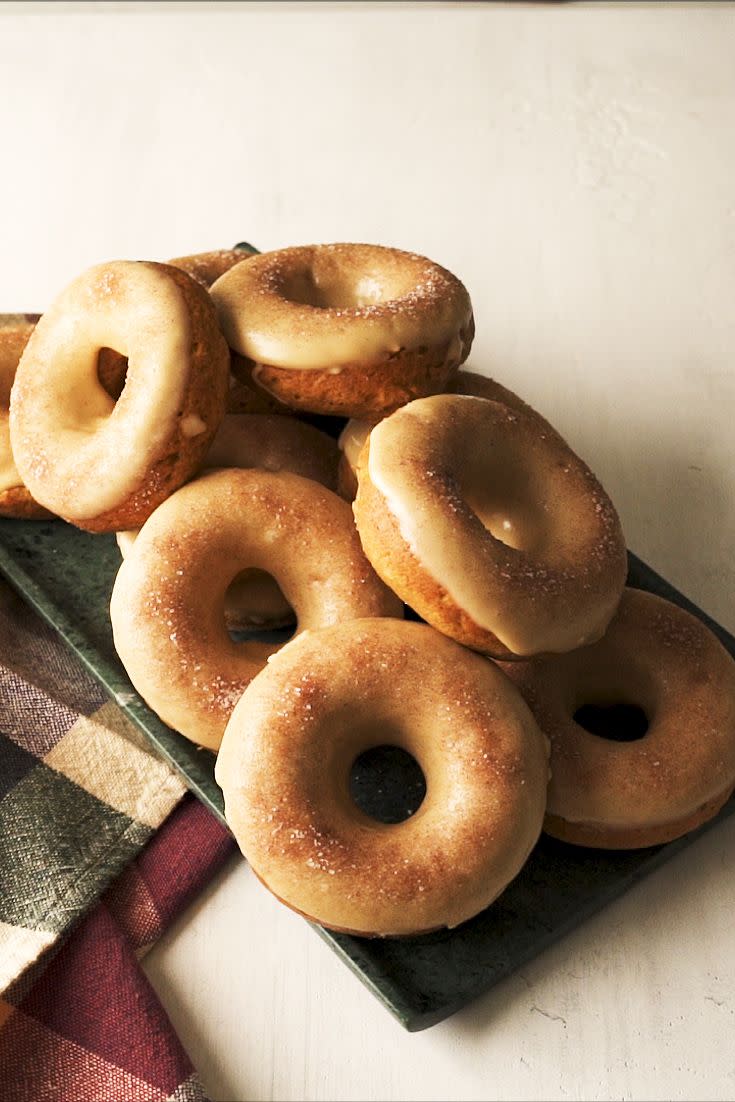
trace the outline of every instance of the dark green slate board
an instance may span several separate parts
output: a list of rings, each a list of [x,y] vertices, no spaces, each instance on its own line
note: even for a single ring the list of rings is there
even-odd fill
[[[483,913],[457,929],[409,939],[363,939],[316,930],[408,1030],[420,1030],[442,1020],[485,991],[691,842],[710,823],[694,834],[664,846],[618,854],[572,847],[543,836],[521,873],[497,901]],[[114,536],[93,536],[58,521],[28,522],[0,519],[0,569],[17,589],[65,639],[133,721],[184,776],[193,792],[222,819],[222,797],[213,777],[214,755],[196,747],[161,723],[135,693],[114,651],[108,614],[109,596],[120,559]],[[735,656],[735,639],[631,554],[629,583],[673,600],[704,620]],[[735,799],[730,799],[714,822],[735,811]]]

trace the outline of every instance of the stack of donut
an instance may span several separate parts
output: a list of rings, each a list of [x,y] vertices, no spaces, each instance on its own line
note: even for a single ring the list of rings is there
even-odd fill
[[[462,369],[475,333],[471,300],[458,278],[425,257],[369,244],[292,247],[256,256],[236,248],[158,263],[119,261],[96,266],[73,281],[41,318],[21,318],[1,333],[0,513],[25,517],[56,515],[91,532],[115,532],[124,558],[112,591],[110,612],[116,649],[136,689],[163,721],[215,753],[228,822],[257,876],[289,907],[330,928],[368,936],[402,936],[459,925],[489,905],[521,869],[542,831],[576,845],[624,849],[666,842],[712,818],[735,787],[735,663],[701,622],[667,601],[626,587],[626,550],[616,510],[594,475],[548,422],[502,384]],[[417,759],[427,788],[419,808],[401,822],[381,822],[357,805],[349,786],[354,764],[366,751],[388,744]],[[296,625],[290,641],[239,640],[235,631]],[[312,423],[323,415],[339,419],[339,446]]]

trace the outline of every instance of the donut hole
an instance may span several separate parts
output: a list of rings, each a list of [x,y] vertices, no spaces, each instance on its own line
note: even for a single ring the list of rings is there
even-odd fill
[[[355,758],[350,769],[349,786],[350,796],[359,809],[370,818],[384,824],[396,824],[408,820],[420,807],[426,794],[426,778],[417,760],[403,748],[390,744],[382,744],[363,751]]]
[[[506,455],[490,447],[487,441],[469,455],[465,441],[457,441],[451,463],[459,495],[494,539],[508,547],[528,553],[539,553],[547,540],[549,521],[544,509],[536,504],[539,492],[534,480],[518,465],[504,466]]]
[[[237,573],[225,592],[225,620],[230,638],[235,642],[245,642],[256,632],[278,633],[278,638],[271,641],[286,642],[295,633],[296,615],[273,575],[261,569],[249,568]]]
[[[118,400],[125,386],[128,367],[128,358],[121,353],[111,348],[104,347],[99,350],[97,357],[97,377],[100,384],[105,391],[114,401]]]
[[[462,496],[469,507],[493,538],[508,547],[528,552],[538,550],[542,541],[542,528],[533,506],[514,495],[500,501],[485,478],[470,481],[461,488]]]
[[[497,541],[513,549],[528,551],[532,549],[537,541],[532,534],[533,528],[528,509],[499,507],[497,503],[480,500],[472,500],[466,496],[467,503],[483,525]]]
[[[574,722],[588,732],[598,737],[617,742],[629,742],[641,739],[646,735],[649,727],[649,720],[644,710],[639,705],[621,701],[607,703],[585,703],[576,709],[573,715]]]
[[[379,280],[365,275],[356,282],[340,272],[331,272],[327,275],[317,275],[311,268],[293,274],[282,284],[281,293],[284,298],[293,303],[320,309],[349,309],[379,304],[386,300],[383,284]]]

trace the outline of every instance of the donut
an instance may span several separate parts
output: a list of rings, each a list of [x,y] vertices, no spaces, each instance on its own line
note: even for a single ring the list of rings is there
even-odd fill
[[[0,516],[13,517],[23,519],[47,519],[51,514],[36,502],[23,484],[15,463],[11,447],[9,427],[9,405],[10,393],[19,360],[38,319],[38,315],[0,315]]]
[[[207,289],[226,272],[236,265],[254,255],[250,248],[221,249],[169,259],[167,263],[172,266],[184,271]]]
[[[353,507],[364,551],[381,578],[426,621],[458,642],[493,656],[508,657],[569,650],[600,638],[617,607],[627,574],[626,550],[618,518],[611,501],[588,468],[554,431],[541,431],[537,418],[488,399],[455,395],[439,395],[410,403],[373,427],[358,467],[359,488]]]
[[[529,405],[515,393],[493,379],[468,370],[460,370],[449,385],[448,392],[491,399],[536,418],[543,431],[555,432],[551,425]],[[338,443],[341,455],[338,466],[338,492],[348,500],[353,500],[357,492],[357,479],[356,470],[359,456],[374,422],[350,419],[344,427],[340,435]]]
[[[520,870],[539,836],[544,813],[548,772],[548,745],[519,694],[493,664],[454,643],[426,625],[395,620],[359,620],[305,633],[287,644],[251,683],[231,714],[216,765],[216,779],[224,792],[226,820],[256,875],[284,904],[322,925],[359,936],[404,936],[459,925],[488,906]],[[426,779],[426,797],[411,818],[390,825],[371,818],[352,801],[349,792],[350,766],[362,752],[389,742],[414,756]]]
[[[311,426],[291,419],[265,415],[240,415],[225,415],[205,461],[205,468],[218,467],[259,468],[272,471],[290,471],[305,478],[310,478],[331,490],[336,488],[337,447],[332,439]],[[293,611],[274,578],[261,570],[249,569],[234,580],[227,591],[225,603],[225,621],[230,630],[280,627],[293,622]],[[124,558],[128,554],[138,530],[117,533],[117,543]]]
[[[714,816],[735,788],[735,662],[709,629],[697,618],[665,599],[636,589],[626,589],[615,617],[601,641],[574,652],[518,663],[502,663],[504,669],[521,691],[551,742],[551,772],[545,828],[550,835],[577,845],[611,849],[626,849],[663,844],[691,831]]]
[[[469,351],[474,333],[472,307],[465,287],[450,272],[424,257],[390,248],[359,243],[293,247],[261,254],[225,273],[211,288],[223,331],[231,347],[245,359],[234,366],[245,382],[253,382],[290,407],[312,412],[375,420],[414,398],[442,391]]]
[[[11,393],[10,424],[12,448],[21,478],[40,505],[89,531],[112,531],[139,526],[161,501],[195,472],[207,451],[224,413],[230,357],[207,292],[189,276],[173,267],[150,262],[115,261],[90,268],[66,288],[40,320],[23,352]],[[98,378],[99,351],[110,347],[130,358],[124,390],[115,404]]]
[[[110,609],[115,647],[135,688],[162,720],[196,743],[216,750],[231,711],[241,692],[278,646],[255,641],[233,642],[226,630],[224,612],[225,595],[234,578],[251,567],[272,574],[296,615],[298,632],[364,616],[402,616],[402,605],[377,577],[363,555],[347,503],[318,483],[288,472],[228,469],[208,472],[175,492],[147,520],[120,568],[113,587]]]

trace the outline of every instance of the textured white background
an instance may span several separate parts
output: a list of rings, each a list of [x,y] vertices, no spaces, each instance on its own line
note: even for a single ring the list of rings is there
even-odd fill
[[[479,331],[470,364],[515,388],[549,417],[599,474],[619,508],[630,545],[731,630],[735,629],[735,370],[735,8],[730,4],[86,4],[0,4],[0,309],[43,309],[63,284],[91,263],[116,257],[161,258],[249,239],[262,248],[315,241],[368,240],[422,251],[460,274],[472,293]],[[423,1035],[406,1035],[304,923],[271,900],[238,861],[154,952],[147,966],[214,1099],[727,1099],[735,1096],[735,951],[733,944],[735,825],[731,820],[470,1008]]]

